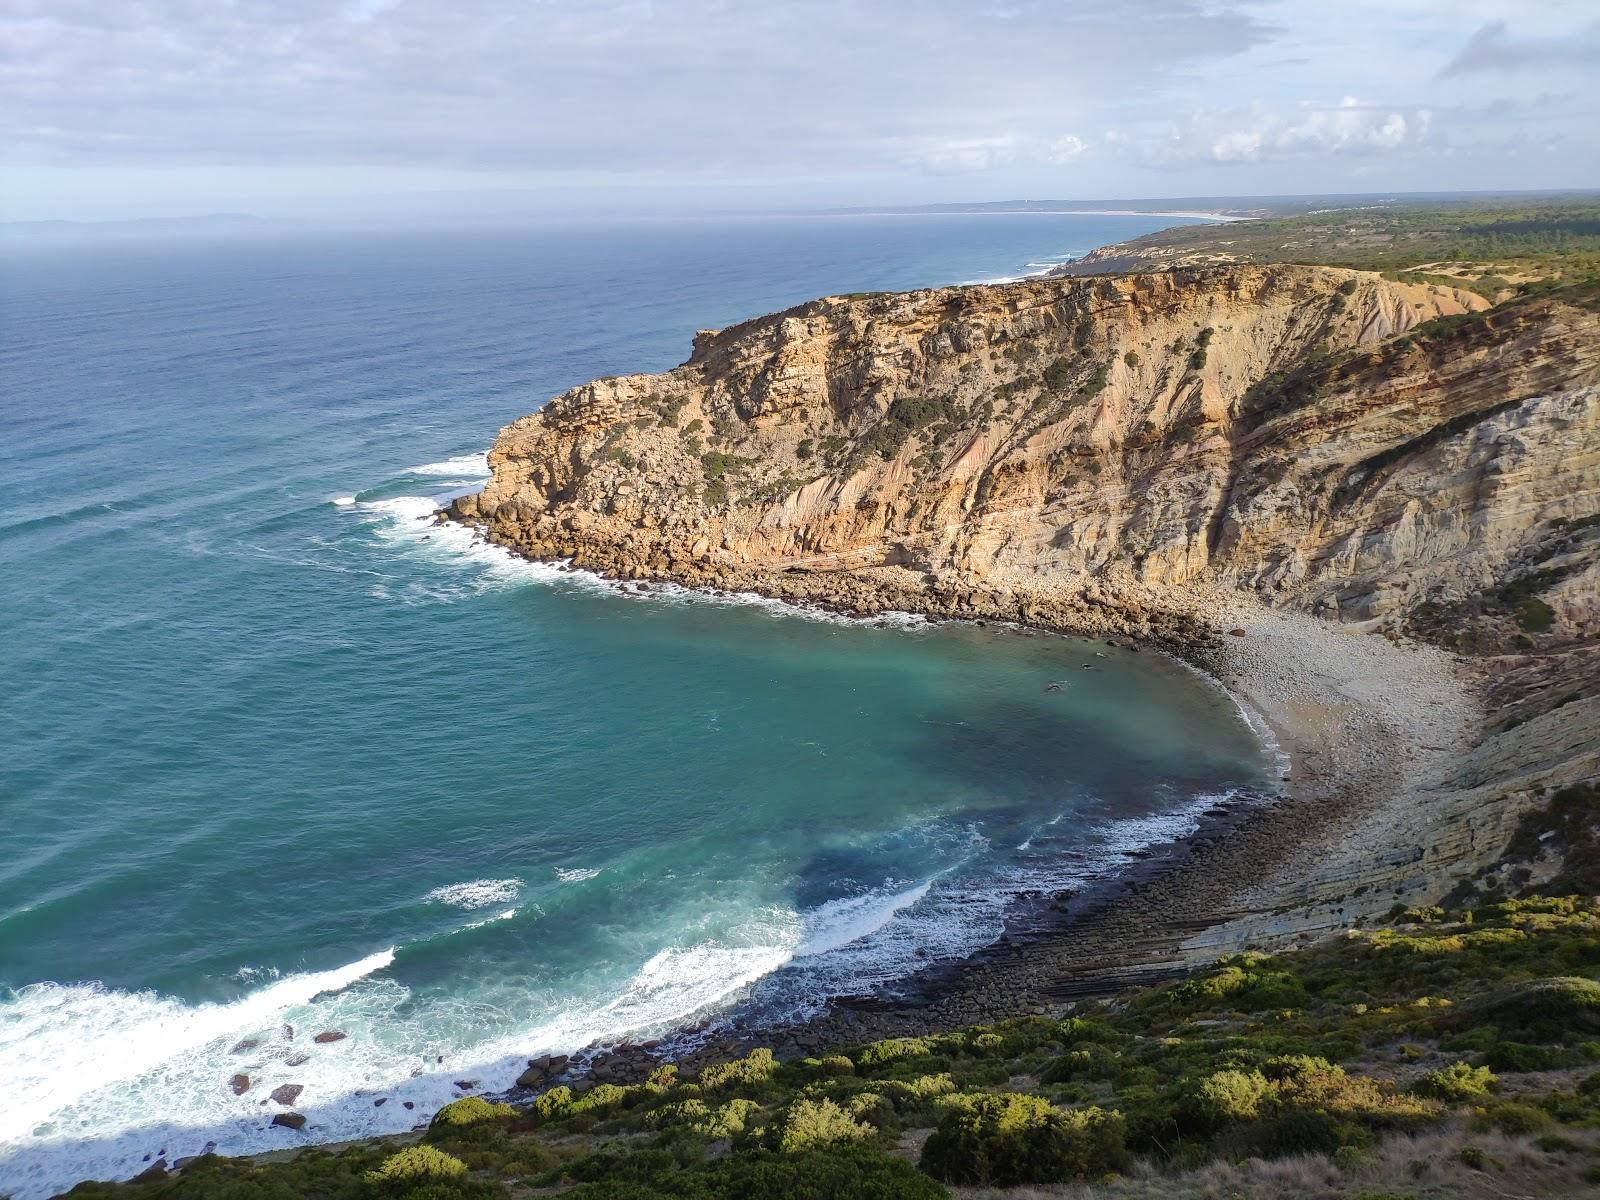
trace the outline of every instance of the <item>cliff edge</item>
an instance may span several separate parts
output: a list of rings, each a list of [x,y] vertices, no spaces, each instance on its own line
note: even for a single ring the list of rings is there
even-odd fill
[[[456,500],[447,514],[520,553],[622,576],[737,588],[859,611],[896,608],[1194,645],[1266,611],[1440,647],[1479,710],[1462,736],[1431,746],[1445,761],[1367,763],[1362,778],[1339,778],[1347,753],[1295,777],[1299,796],[1322,805],[1360,791],[1365,803],[1348,809],[1377,839],[1293,881],[1301,920],[1259,919],[1274,906],[1256,897],[1249,937],[1335,925],[1351,916],[1351,893],[1381,897],[1458,886],[1502,850],[1521,813],[1547,789],[1596,775],[1600,725],[1600,306],[1593,284],[1525,296],[1494,307],[1473,291],[1333,267],[1226,263],[1166,271],[826,298],[696,338],[691,359],[668,373],[601,379],[574,389],[502,431],[488,457],[494,475],[482,492]],[[1305,667],[1260,655],[1271,640],[1251,635],[1257,698],[1271,711],[1272,679]],[[1402,719],[1387,736],[1430,742]],[[1287,700],[1267,714],[1294,736]],[[1373,792],[1393,790],[1378,821]]]

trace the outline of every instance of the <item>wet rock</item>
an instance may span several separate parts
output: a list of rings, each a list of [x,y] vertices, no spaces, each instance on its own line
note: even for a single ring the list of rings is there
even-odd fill
[[[569,1055],[547,1055],[528,1060],[528,1068],[516,1079],[516,1086],[520,1088],[533,1088],[541,1086],[564,1071],[570,1063]]]
[[[475,1089],[478,1085],[478,1080],[455,1080],[454,1086],[463,1091],[469,1091]]]
[[[384,1106],[388,1102],[388,1097],[380,1097],[374,1100],[374,1107],[376,1108]]]
[[[235,1044],[229,1053],[236,1054],[243,1054],[259,1046],[259,1039],[244,1039]]]
[[[328,1030],[316,1034],[313,1039],[314,1042],[320,1044],[331,1044],[346,1039],[347,1034],[342,1031],[336,1030]]]
[[[242,1095],[251,1089],[251,1078],[246,1074],[240,1073],[232,1076],[229,1086],[233,1094],[237,1096]]]
[[[1229,631],[1230,636],[1239,637],[1243,637],[1247,636],[1247,631],[1242,628],[1235,628]]]
[[[274,1102],[286,1106],[293,1104],[304,1089],[303,1085],[292,1083],[278,1086],[270,1093],[270,1097]]]
[[[296,1130],[303,1129],[307,1122],[307,1118],[301,1114],[296,1112],[277,1113],[272,1117],[271,1125]]]
[[[216,1151],[217,1145],[216,1141],[207,1141],[199,1153],[195,1155],[180,1157],[174,1160],[172,1166],[174,1170],[181,1170],[199,1158],[212,1154]]]
[[[284,1064],[292,1067],[301,1065],[309,1061],[309,1055],[304,1053],[297,1053],[287,1057]]]
[[[408,1101],[403,1102],[403,1107],[408,1110],[413,1110],[415,1106],[414,1102]]]

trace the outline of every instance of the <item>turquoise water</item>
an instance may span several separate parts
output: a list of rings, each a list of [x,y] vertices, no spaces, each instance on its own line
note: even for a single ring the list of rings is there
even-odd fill
[[[1166,218],[960,216],[681,223],[480,234],[286,235],[264,240],[7,253],[0,278],[0,471],[9,498],[0,537],[0,1190],[28,1200],[88,1175],[122,1175],[214,1142],[232,1152],[406,1128],[455,1094],[455,1080],[505,1087],[527,1055],[616,1036],[653,1036],[708,1017],[791,1015],[989,944],[1018,892],[1071,885],[1187,828],[1213,796],[1261,782],[1260,748],[1227,699],[1171,661],[992,628],[830,620],[747,599],[626,590],[506,556],[418,520],[438,500],[476,486],[494,430],[563,388],[601,373],[667,367],[685,355],[691,333],[820,294],[996,277],[1167,223]],[[300,1082],[306,1133],[268,1128],[267,1090]]]

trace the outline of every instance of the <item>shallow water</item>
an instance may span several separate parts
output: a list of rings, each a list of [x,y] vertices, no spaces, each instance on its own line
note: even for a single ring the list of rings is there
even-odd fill
[[[527,1054],[664,1031],[741,1003],[788,1014],[989,943],[1018,891],[1068,885],[1188,828],[1212,797],[1262,781],[1261,750],[1226,698],[1173,662],[991,627],[840,621],[745,598],[628,590],[511,557],[421,519],[437,500],[478,485],[493,431],[563,387],[609,371],[665,368],[685,355],[691,333],[819,294],[986,278],[1172,222],[1164,218],[998,216],[685,223],[474,235],[298,236],[281,240],[9,253],[0,263],[1,463],[11,503],[0,521],[0,746],[0,1190],[30,1200],[87,1175],[121,1175],[215,1142],[233,1152],[406,1128],[455,1093],[455,1080],[504,1087]],[[307,1133],[268,1128],[267,1090],[300,1082]]]

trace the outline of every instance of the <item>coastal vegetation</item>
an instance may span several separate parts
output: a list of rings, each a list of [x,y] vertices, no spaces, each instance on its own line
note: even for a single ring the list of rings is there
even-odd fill
[[[815,1197],[819,1200],[934,1200],[952,1187],[996,1189],[1078,1186],[1083,1196],[1311,1195],[1407,1198],[1516,1195],[1518,1179],[1536,1174],[1542,1195],[1580,1195],[1600,1183],[1600,896],[1511,895],[1497,886],[1445,907],[1405,908],[1309,950],[1233,955],[1181,981],[1082,1002],[1042,1015],[926,1036],[897,1038],[786,1061],[759,1047],[690,1073],[664,1063],[638,1084],[562,1084],[516,1106],[468,1096],[442,1109],[415,1144],[380,1141],[265,1163],[204,1156],[171,1173],[158,1169],[125,1184],[82,1183],[69,1194],[80,1200],[379,1200],[490,1200],[534,1193],[586,1200]],[[1565,796],[1548,813],[1566,821],[1575,802]],[[1283,1180],[1317,1181],[1299,1192]]]
[[[1066,274],[1087,274],[1109,269],[1148,269],[1179,261],[1237,261],[1342,266],[1379,272],[1398,282],[1439,284],[1472,290],[1493,300],[1553,283],[1570,283],[1600,278],[1600,206],[1591,195],[1537,199],[1493,198],[1330,206],[1322,210],[1246,221],[1175,227],[1110,247],[1064,269]]]

